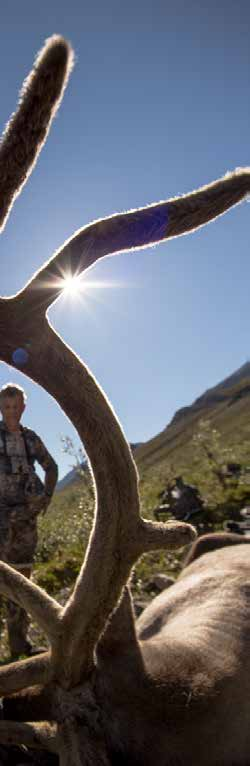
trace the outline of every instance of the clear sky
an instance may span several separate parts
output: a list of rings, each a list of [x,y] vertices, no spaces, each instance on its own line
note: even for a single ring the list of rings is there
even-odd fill
[[[76,53],[76,63],[64,99],[33,174],[15,204],[1,239],[1,295],[13,294],[76,229],[97,218],[188,192],[223,175],[226,171],[250,164],[250,5],[248,0],[199,2],[195,0],[127,0],[125,4],[116,0],[52,0],[39,3],[15,0],[1,9],[0,49],[1,83],[0,113],[2,129],[16,105],[18,91],[46,37],[58,32],[70,40]],[[249,284],[250,280],[249,239],[250,206],[246,202],[196,233],[138,252],[119,255],[100,261],[83,280],[79,297],[62,296],[49,311],[50,322],[93,371],[115,408],[129,441],[146,441],[164,428],[175,412],[242,365],[250,356]],[[61,477],[70,469],[72,460],[63,454],[60,435],[70,435],[78,443],[73,427],[49,395],[16,370],[0,364],[0,386],[11,380],[25,387],[29,401],[23,422],[38,432],[58,462]]]

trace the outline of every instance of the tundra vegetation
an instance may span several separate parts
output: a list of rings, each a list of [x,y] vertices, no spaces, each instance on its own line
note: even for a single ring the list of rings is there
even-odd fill
[[[58,755],[61,766],[82,766],[124,764],[169,766],[175,763],[196,766],[227,766],[249,764],[250,736],[248,697],[250,691],[249,656],[249,603],[250,573],[248,545],[234,546],[203,555],[187,567],[176,584],[155,600],[141,616],[136,629],[128,582],[133,565],[144,552],[180,548],[196,537],[192,526],[182,523],[158,524],[143,518],[140,513],[137,470],[129,447],[111,406],[91,373],[56,333],[47,320],[46,311],[62,290],[62,272],[78,274],[104,255],[141,247],[192,231],[219,215],[246,197],[250,188],[250,170],[242,169],[185,196],[94,222],[74,234],[16,296],[0,299],[1,360],[15,367],[22,358],[25,373],[53,396],[76,427],[89,459],[95,488],[94,520],[83,564],[70,597],[63,607],[43,590],[6,564],[0,563],[0,592],[25,607],[47,635],[50,647],[46,653],[0,668],[0,686],[5,720],[0,721],[0,742],[43,749]],[[13,202],[33,167],[61,98],[73,61],[72,49],[61,37],[53,37],[47,43],[35,62],[34,70],[24,85],[18,110],[5,130],[0,150],[1,224],[3,228]]]
[[[175,452],[173,461],[173,453],[167,454],[161,459],[157,461],[157,454],[151,467],[144,463],[140,456],[140,449],[134,452],[134,458],[138,466],[140,478],[140,503],[142,515],[149,520],[154,519],[153,510],[159,503],[161,492],[165,489],[167,482],[173,483],[174,477],[180,474],[189,482],[196,485],[205,501],[204,511],[193,519],[201,534],[209,530],[215,532],[222,530],[226,519],[242,520],[239,511],[250,502],[250,441],[246,433],[239,428],[236,442],[232,444],[231,432],[228,439],[207,419],[199,420],[190,441],[191,449],[189,455],[185,445]],[[92,525],[95,501],[91,474],[87,467],[83,450],[77,448],[70,437],[63,437],[62,442],[64,451],[68,454],[70,463],[76,470],[74,481],[54,496],[49,514],[39,519],[39,540],[35,568],[35,581],[60,600],[63,591],[73,585],[86,549]],[[131,585],[133,596],[144,601],[148,599],[148,582],[160,570],[174,578],[181,572],[184,555],[182,550],[177,551],[154,551],[143,555],[135,565]],[[227,474],[227,464],[237,462],[242,466],[239,475]],[[169,520],[173,514],[165,515],[165,520]]]

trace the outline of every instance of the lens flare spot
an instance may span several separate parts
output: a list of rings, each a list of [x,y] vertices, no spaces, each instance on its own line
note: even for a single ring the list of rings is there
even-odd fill
[[[12,360],[16,366],[21,367],[25,365],[27,363],[28,359],[28,352],[23,348],[17,348],[12,354]]]

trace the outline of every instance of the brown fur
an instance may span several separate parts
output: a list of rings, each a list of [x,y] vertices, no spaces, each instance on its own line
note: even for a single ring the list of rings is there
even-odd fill
[[[250,693],[249,657],[245,646],[250,626],[249,602],[250,586],[250,570],[249,549],[246,544],[208,553],[189,565],[175,585],[155,599],[138,620],[136,637],[128,593],[113,617],[97,651],[97,662],[93,676],[78,687],[67,692],[52,684],[41,690],[24,695],[19,701],[19,695],[4,702],[6,715],[24,720],[32,716],[33,720],[47,718],[58,722],[67,715],[67,709],[76,716],[79,736],[83,721],[87,730],[95,732],[98,742],[102,738],[103,755],[108,761],[150,766],[156,761],[157,766],[171,766],[174,762],[182,766],[214,766],[247,763],[250,744],[249,712],[243,701]],[[78,742],[81,754],[83,745],[81,735]],[[86,762],[82,754],[82,763],[95,764],[96,760]]]
[[[229,546],[243,544],[250,544],[250,538],[233,533],[219,532],[217,533],[211,533],[203,535],[194,542],[188,552],[183,564],[184,568],[205,553]]]

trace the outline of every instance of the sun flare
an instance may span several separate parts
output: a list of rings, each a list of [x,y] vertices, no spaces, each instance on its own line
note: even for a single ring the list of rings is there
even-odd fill
[[[73,297],[77,295],[80,291],[82,286],[80,280],[75,276],[66,276],[68,277],[64,277],[62,287],[64,295],[65,294]]]

